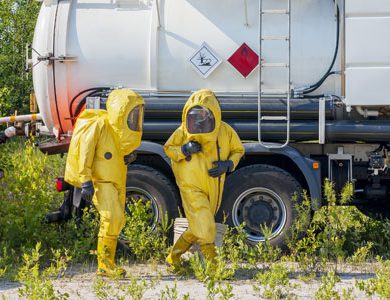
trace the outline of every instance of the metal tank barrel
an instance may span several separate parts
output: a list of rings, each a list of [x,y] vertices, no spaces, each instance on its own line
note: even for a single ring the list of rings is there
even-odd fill
[[[332,120],[325,123],[326,142],[348,142],[355,143],[360,141],[378,143],[390,141],[390,121],[381,120],[347,121],[336,121]],[[158,140],[165,141],[180,124],[181,121],[155,120],[149,120],[145,121],[143,133],[143,140]],[[291,130],[290,135],[292,141],[298,142],[314,140],[318,140],[318,121],[312,120],[300,120],[298,121],[292,121],[290,126]],[[257,134],[258,126],[257,121],[247,120],[233,120],[225,120],[230,125],[237,131],[242,140],[257,140]],[[280,141],[284,139],[286,130],[285,124],[276,122],[264,122],[262,128],[262,134],[265,141]]]
[[[181,119],[182,111],[187,98],[170,98],[164,99],[157,97],[153,97],[149,98],[145,97],[145,120],[158,119],[169,119],[176,118]],[[218,97],[222,112],[222,119],[258,119],[258,102],[257,97],[244,98],[234,97]],[[291,113],[291,119],[301,120],[318,119],[318,109],[319,105],[318,100],[302,99],[295,99],[290,101]],[[262,114],[268,116],[285,114],[286,108],[286,100],[271,99],[269,100],[262,100],[261,109],[262,107]],[[325,109],[326,113],[326,119],[334,119],[334,105],[333,101],[327,101]]]

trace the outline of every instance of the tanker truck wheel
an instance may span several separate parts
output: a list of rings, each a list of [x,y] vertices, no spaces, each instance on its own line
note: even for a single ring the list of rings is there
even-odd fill
[[[151,218],[149,224],[154,230],[159,222],[161,223],[166,212],[168,217],[169,222],[177,217],[178,211],[179,196],[175,185],[166,176],[156,169],[142,165],[135,164],[128,167],[126,187],[126,197],[127,195],[125,211],[130,214],[129,206],[133,198],[134,200],[142,199],[145,203],[150,201],[150,210]]]
[[[245,227],[248,243],[254,245],[265,240],[263,234],[260,229],[260,225],[265,224],[268,228],[272,228],[272,232],[269,238],[270,243],[274,246],[281,247],[285,247],[286,236],[296,216],[293,207],[293,199],[294,194],[301,195],[301,185],[287,172],[275,166],[257,164],[241,168],[229,176],[226,181],[223,197],[222,204],[218,214],[220,218],[223,214],[227,215],[227,224],[236,227],[245,222]]]

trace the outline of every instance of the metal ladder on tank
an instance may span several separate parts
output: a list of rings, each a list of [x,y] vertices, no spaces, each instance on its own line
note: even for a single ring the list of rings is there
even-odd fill
[[[279,62],[275,63],[265,62],[261,59],[259,62],[258,75],[259,80],[258,85],[258,142],[263,146],[270,149],[278,149],[288,146],[290,139],[290,111],[291,89],[291,11],[291,0],[286,0],[287,9],[263,9],[263,0],[259,0],[259,49],[260,57],[262,54],[263,43],[271,41],[275,42],[287,43],[288,49],[288,62]],[[274,89],[264,90],[263,77],[263,68],[285,68],[286,72],[288,72],[288,81],[283,90]],[[283,144],[264,142],[262,139],[262,133],[261,129],[262,125],[262,121],[276,121],[286,125],[286,138]],[[263,19],[264,15],[274,16],[279,15],[286,15],[288,19],[287,22],[288,29],[287,36],[264,36],[263,31]],[[283,115],[262,115],[261,106],[262,100],[265,95],[275,97],[278,99],[286,99],[286,113]]]

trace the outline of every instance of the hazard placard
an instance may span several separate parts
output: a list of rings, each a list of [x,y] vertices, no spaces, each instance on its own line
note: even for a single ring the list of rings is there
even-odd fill
[[[259,62],[259,56],[245,43],[243,43],[233,54],[228,60],[231,65],[244,77],[248,77],[257,66]]]
[[[206,78],[219,66],[222,61],[207,43],[203,43],[195,52],[190,58],[189,61],[193,67],[202,77]]]

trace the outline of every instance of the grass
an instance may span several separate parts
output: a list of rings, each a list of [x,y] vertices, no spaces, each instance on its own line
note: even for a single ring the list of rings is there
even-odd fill
[[[288,251],[283,251],[272,246],[267,238],[270,234],[269,229],[261,228],[267,240],[253,248],[246,244],[244,226],[234,229],[228,228],[224,237],[223,246],[219,249],[216,270],[212,268],[197,254],[190,257],[176,276],[187,278],[197,278],[207,290],[209,299],[227,299],[236,298],[231,283],[244,275],[245,279],[251,279],[259,296],[269,299],[293,299],[291,280],[297,273],[302,280],[322,280],[316,295],[317,299],[353,299],[351,289],[338,292],[335,288],[338,281],[340,264],[348,263],[357,266],[372,262],[378,266],[374,277],[368,280],[356,282],[355,287],[369,296],[376,295],[385,299],[390,297],[390,268],[388,259],[390,254],[390,221],[374,221],[364,216],[355,208],[348,205],[352,195],[352,185],[347,185],[339,196],[335,194],[332,184],[326,180],[324,187],[327,204],[311,216],[309,197],[304,193],[302,202],[294,204],[298,217],[290,233],[288,241]],[[47,212],[56,209],[62,200],[61,195],[54,190],[54,178],[63,173],[65,158],[58,156],[45,156],[36,149],[32,141],[27,142],[17,141],[4,145],[0,154],[0,165],[6,172],[6,177],[0,181],[0,278],[21,282],[20,297],[31,299],[66,299],[70,296],[54,289],[53,280],[64,276],[68,264],[88,264],[96,260],[95,255],[98,222],[95,211],[85,211],[81,227],[77,227],[74,221],[61,224],[47,224],[44,219]],[[152,266],[163,262],[170,246],[167,236],[171,223],[165,218],[153,233],[148,226],[150,218],[148,205],[139,201],[130,206],[131,215],[127,217],[127,225],[123,232],[129,242],[129,252],[118,257],[122,264],[147,263]],[[96,280],[94,284],[95,295],[100,299],[125,299],[123,295],[131,295],[132,299],[141,299],[146,291],[154,288],[161,279],[161,275],[149,280],[130,276],[127,282]],[[161,290],[160,299],[179,299],[176,283]],[[190,299],[187,293],[183,298]],[[339,202],[346,206],[338,206]]]

